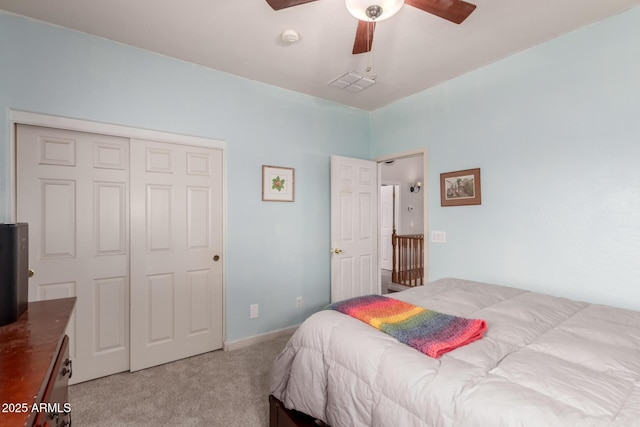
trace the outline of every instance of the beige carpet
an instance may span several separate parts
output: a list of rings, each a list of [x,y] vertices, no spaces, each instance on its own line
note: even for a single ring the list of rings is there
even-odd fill
[[[71,386],[70,397],[73,424],[77,426],[189,426],[262,427],[268,425],[268,394],[269,372],[272,363],[291,335],[287,335],[267,342],[230,352],[217,351],[133,373],[123,373]]]

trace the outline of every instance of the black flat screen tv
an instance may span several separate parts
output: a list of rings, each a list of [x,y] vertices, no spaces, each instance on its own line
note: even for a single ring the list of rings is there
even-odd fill
[[[28,223],[15,223],[13,224],[0,224],[0,326],[14,322],[22,315],[27,308],[28,302],[28,271],[29,267],[28,254],[29,250],[28,245]]]

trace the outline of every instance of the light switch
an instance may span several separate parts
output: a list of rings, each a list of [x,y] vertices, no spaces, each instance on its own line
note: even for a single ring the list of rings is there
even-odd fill
[[[438,243],[446,243],[446,231],[432,231],[431,234],[431,242]]]

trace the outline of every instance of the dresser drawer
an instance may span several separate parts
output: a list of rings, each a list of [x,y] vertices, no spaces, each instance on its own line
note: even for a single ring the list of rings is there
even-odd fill
[[[69,355],[69,338],[64,334],[75,305],[76,297],[39,301],[30,301],[27,309],[17,321],[0,327],[0,401],[3,405],[0,421],[0,426],[31,426],[35,425],[52,427],[70,420],[70,415],[63,413],[71,408],[68,405],[68,379],[70,375],[71,364],[66,365]],[[59,405],[43,406],[41,411],[41,403],[55,403]]]
[[[33,425],[37,427],[62,427],[71,425],[71,408],[68,397],[68,381],[72,374],[72,363],[69,357],[69,337],[65,335],[42,399],[39,404],[40,410],[37,415]]]

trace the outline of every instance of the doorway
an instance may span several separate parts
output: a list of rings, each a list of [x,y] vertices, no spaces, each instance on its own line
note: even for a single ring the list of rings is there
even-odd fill
[[[404,236],[412,236],[421,239],[420,257],[424,264],[421,273],[425,282],[427,275],[427,251],[426,246],[423,242],[427,221],[427,190],[426,181],[427,159],[426,150],[419,150],[414,152],[388,156],[377,160],[379,167],[380,201],[379,205],[380,265],[380,288],[382,294],[404,290],[410,287],[404,282],[393,278],[393,248],[391,235]]]

